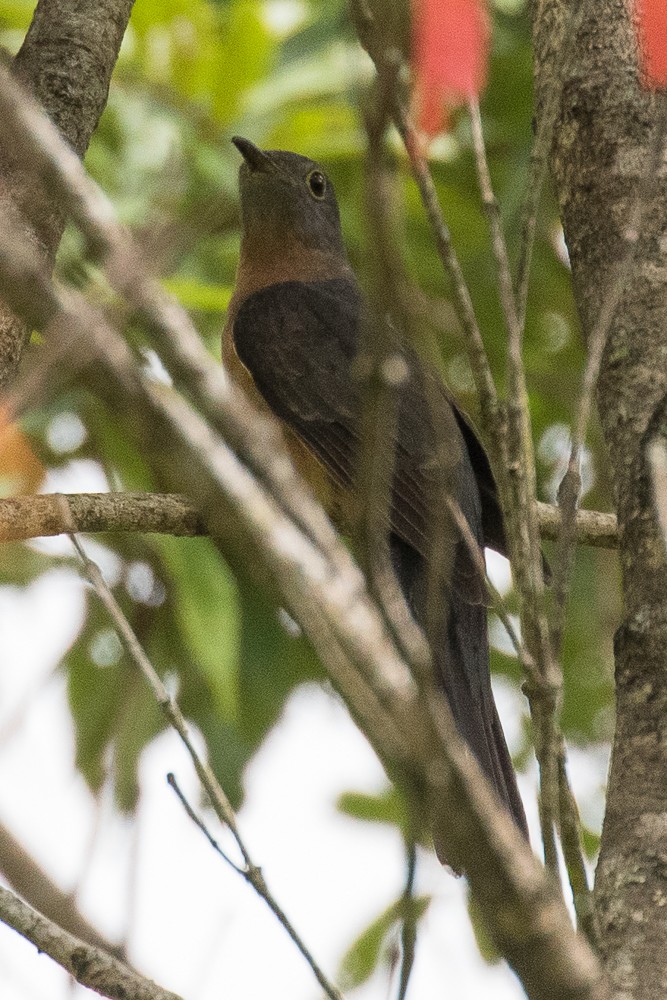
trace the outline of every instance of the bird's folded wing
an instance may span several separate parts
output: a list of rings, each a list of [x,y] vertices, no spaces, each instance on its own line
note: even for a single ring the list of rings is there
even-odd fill
[[[354,488],[360,449],[359,430],[363,398],[351,367],[358,352],[363,301],[356,283],[345,278],[316,282],[289,282],[269,286],[249,296],[239,309],[234,320],[233,335],[236,352],[269,406],[312,450],[337,485],[345,490]],[[400,392],[396,436],[386,444],[394,449],[394,474],[389,518],[391,529],[428,560],[432,544],[429,515],[438,499],[438,461],[443,468],[453,496],[469,522],[474,538],[482,545],[479,490],[453,407],[439,387],[434,402],[426,398],[425,377],[415,355],[407,354],[411,377]],[[457,554],[455,585],[475,603],[482,598],[479,573],[464,551]],[[444,444],[436,458],[436,440]]]

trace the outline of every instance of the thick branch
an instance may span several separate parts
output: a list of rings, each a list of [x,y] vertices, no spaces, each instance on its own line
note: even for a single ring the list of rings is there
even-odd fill
[[[187,497],[174,494],[129,493],[70,494],[65,497],[72,521],[64,519],[62,505],[57,494],[30,495],[0,500],[0,541],[24,540],[67,533],[73,521],[78,532],[92,533],[113,531],[170,534],[177,536],[193,536],[206,534],[206,527],[196,508]],[[617,548],[618,541],[615,515],[596,511],[578,510],[576,526],[578,542],[583,545],[606,548]],[[561,515],[558,507],[539,502],[536,509],[543,539],[554,540],[558,537]]]
[[[85,943],[60,927],[26,904],[9,890],[0,885],[0,921],[11,927],[34,944],[39,951],[47,954],[79,983],[112,1000],[175,1000],[182,1000],[177,995],[160,987],[149,980],[142,977],[98,947]]]
[[[74,524],[76,531],[88,533],[121,531],[130,532],[171,534],[177,536],[192,536],[206,534],[206,527],[196,508],[188,498],[173,494],[118,493],[96,494],[82,494],[64,496],[69,516],[65,519],[61,494],[27,496],[0,500],[0,541],[21,540],[62,534],[71,531]]]

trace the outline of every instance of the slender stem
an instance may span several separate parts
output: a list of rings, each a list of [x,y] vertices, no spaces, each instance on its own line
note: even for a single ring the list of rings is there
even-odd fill
[[[342,995],[326,976],[268,888],[260,869],[252,860],[239,831],[234,811],[208,763],[202,760],[193,745],[183,716],[175,700],[170,697],[159,676],[141,646],[130,624],[106,583],[99,568],[87,555],[76,535],[70,534],[71,541],[80,557],[86,574],[107,611],[128,654],[149,684],[162,711],[185,745],[200,781],[207,793],[220,822],[229,829],[243,859],[243,866],[238,866],[225,855],[205,830],[209,840],[230,865],[250,883],[276,916],[310,967],[317,980],[330,1000],[342,1000]],[[189,815],[201,829],[206,829],[189,808]],[[171,787],[177,787],[174,780]]]
[[[553,50],[557,52],[560,71],[555,77],[547,94],[539,115],[537,132],[531,152],[528,177],[521,212],[521,238],[516,283],[517,314],[519,321],[519,337],[523,336],[538,210],[548,166],[554,126],[560,105],[563,83],[570,69],[575,50],[574,41],[581,25],[589,0],[581,0],[570,5],[561,37],[554,40]]]

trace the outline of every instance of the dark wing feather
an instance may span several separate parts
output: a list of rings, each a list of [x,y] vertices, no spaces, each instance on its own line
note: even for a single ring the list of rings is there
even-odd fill
[[[318,282],[288,282],[267,287],[246,298],[235,317],[233,332],[236,352],[271,409],[307,443],[337,484],[349,489],[354,483],[359,450],[358,430],[362,403],[356,381],[349,372],[357,352],[363,301],[356,282],[344,278]],[[415,355],[405,351],[411,375],[400,396],[390,519],[392,529],[426,557],[430,547],[428,528],[432,489],[436,486],[435,431],[425,393],[425,377]],[[454,495],[478,537],[478,511],[470,507],[479,492],[474,484],[474,475],[452,406],[439,383],[435,382],[438,440],[448,442],[445,464],[449,466]]]
[[[248,297],[239,309],[234,321],[233,334],[235,347],[240,360],[248,370],[261,394],[276,414],[297,433],[318,457],[338,484],[347,487],[352,486],[358,443],[356,428],[359,410],[358,394],[348,373],[356,352],[358,319],[361,302],[358,290],[350,281],[334,281],[311,284],[292,282],[269,286]]]

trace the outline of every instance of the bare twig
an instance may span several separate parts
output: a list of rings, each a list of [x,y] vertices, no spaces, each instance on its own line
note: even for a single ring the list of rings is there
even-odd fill
[[[401,962],[399,984],[397,1000],[405,1000],[410,978],[414,964],[417,930],[415,909],[414,891],[417,863],[417,849],[414,841],[407,841],[406,846],[406,881],[401,901],[403,914],[401,928]]]
[[[517,313],[509,260],[506,243],[503,233],[498,201],[493,190],[486,152],[479,105],[477,99],[470,99],[469,106],[476,165],[480,192],[490,231],[492,249],[496,265],[500,303],[508,334],[508,344],[518,340],[520,353],[520,321]]]
[[[79,983],[112,1000],[126,1000],[130,997],[134,1000],[182,1000],[179,996],[162,988],[134,971],[96,945],[88,944],[66,931],[21,900],[9,890],[0,885],[0,921],[11,927],[37,947],[38,951],[47,954]]]
[[[535,744],[540,770],[540,816],[546,865],[556,871],[558,866],[555,834],[559,800],[558,794],[557,751],[559,740],[558,717],[563,674],[553,655],[548,625],[542,602],[543,574],[535,500],[536,494],[535,463],[528,394],[522,354],[522,335],[511,278],[509,259],[496,198],[492,187],[478,103],[471,100],[470,107],[473,141],[480,193],[488,221],[493,253],[495,259],[501,307],[507,331],[508,355],[508,420],[506,430],[506,447],[508,459],[508,476],[500,484],[505,490],[504,508],[514,572],[522,599],[522,616],[531,640],[533,659],[537,668],[529,678],[531,710],[535,726]]]
[[[561,841],[578,924],[596,951],[600,949],[600,937],[593,895],[589,882],[581,836],[581,826],[578,809],[566,772],[566,759],[564,742],[561,737],[559,757],[559,781],[561,829]]]
[[[81,559],[87,576],[107,611],[128,654],[149,684],[158,704],[170,725],[175,729],[189,754],[200,782],[205,789],[220,822],[230,830],[243,860],[243,866],[237,865],[221,850],[192,811],[188,809],[190,816],[207,835],[210,841],[225,860],[250,883],[276,916],[310,967],[320,985],[331,1000],[341,1000],[341,993],[331,984],[268,888],[260,868],[253,863],[238,828],[234,811],[208,763],[200,758],[191,740],[185,720],[176,701],[170,697],[159,676],[146,655],[128,621],[104,580],[99,568],[87,555],[76,535],[71,534],[70,538]],[[177,790],[176,783],[173,779],[170,783]],[[181,802],[185,801],[178,789]]]
[[[180,787],[174,774],[171,771],[167,776],[167,781],[169,785],[175,793],[188,817],[198,828],[204,835],[211,846],[234,872],[251,880],[248,869],[239,865],[224,851],[213,837],[202,819],[197,815],[185,796]]]
[[[551,84],[539,115],[537,131],[531,152],[528,177],[521,212],[521,232],[520,249],[515,286],[520,339],[524,329],[534,242],[539,205],[547,171],[554,127],[560,106],[563,83],[570,69],[575,49],[574,42],[582,22],[589,0],[580,0],[568,8],[561,37],[553,40],[553,51],[558,53],[557,64],[561,69]]]
[[[24,496],[0,500],[0,542],[56,535],[71,531],[71,524],[76,525],[76,531],[89,533],[106,532],[158,533],[179,536],[193,536],[206,534],[206,528],[200,515],[193,503],[185,497],[173,494],[129,493],[79,494],[67,494],[67,520],[63,520],[63,509],[58,494]]]
[[[616,514],[582,509],[576,509],[576,539],[578,544],[609,549],[616,549],[619,543],[617,519]],[[538,501],[536,505],[541,535],[544,540],[556,540],[559,536],[562,517],[562,513],[559,507]]]

